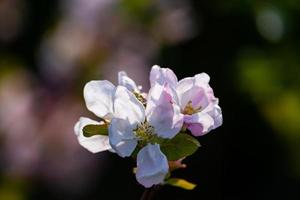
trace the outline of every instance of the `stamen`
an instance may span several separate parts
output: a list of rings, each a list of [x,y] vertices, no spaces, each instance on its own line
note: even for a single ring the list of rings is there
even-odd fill
[[[193,109],[192,101],[189,101],[185,107],[183,111],[183,114],[191,115],[198,112],[202,109],[200,105],[200,107],[195,109],[194,107]]]
[[[134,131],[135,135],[138,140],[140,145],[143,146],[148,143],[156,143],[160,141],[160,139],[155,132],[155,131],[154,127],[149,124],[148,122],[144,122],[144,123],[139,124],[135,130]]]

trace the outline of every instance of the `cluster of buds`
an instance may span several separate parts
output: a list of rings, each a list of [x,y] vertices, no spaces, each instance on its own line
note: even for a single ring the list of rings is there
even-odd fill
[[[84,98],[88,109],[101,119],[97,121],[81,117],[74,127],[79,143],[85,148],[93,153],[108,150],[122,157],[133,157],[137,161],[137,166],[134,171],[138,182],[147,188],[159,184],[170,183],[174,185],[174,179],[170,179],[170,172],[175,169],[186,167],[181,162],[182,159],[193,154],[197,150],[200,145],[194,136],[201,136],[218,127],[222,124],[222,113],[212,89],[209,85],[209,76],[205,73],[198,74],[193,77],[185,78],[179,81],[173,71],[167,68],[161,68],[156,65],[152,67],[150,74],[150,83],[151,87],[148,93],[141,92],[142,87],[137,85],[125,72],[119,72],[118,77],[118,87],[106,80],[91,81],[86,84],[84,88]]]

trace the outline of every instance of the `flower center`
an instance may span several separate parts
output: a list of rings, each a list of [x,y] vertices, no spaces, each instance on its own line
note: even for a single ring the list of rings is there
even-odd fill
[[[141,148],[149,143],[153,143],[152,144],[156,143],[160,144],[164,139],[159,137],[156,133],[154,127],[149,124],[148,122],[144,122],[144,123],[139,124],[135,130],[134,131],[135,135],[138,140],[138,144]]]
[[[183,114],[190,115],[191,115],[200,111],[201,109],[201,105],[200,107],[195,109],[194,107],[193,109],[192,102],[193,101],[189,101],[185,107],[183,111]]]
[[[149,140],[155,135],[155,131],[153,126],[151,126],[148,122],[144,122],[144,123],[139,124],[135,130],[134,132],[135,132],[136,137],[140,140],[144,140],[148,141]]]

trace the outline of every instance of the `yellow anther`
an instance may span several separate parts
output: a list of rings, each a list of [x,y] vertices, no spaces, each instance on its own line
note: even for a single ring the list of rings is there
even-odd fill
[[[201,110],[201,106],[198,108],[193,108],[192,103],[192,101],[189,101],[185,107],[183,111],[183,114],[191,115],[200,111]]]

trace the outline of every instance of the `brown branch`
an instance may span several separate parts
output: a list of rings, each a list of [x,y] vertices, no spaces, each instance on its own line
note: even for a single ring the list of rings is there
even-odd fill
[[[161,185],[155,185],[153,186],[145,189],[140,200],[153,200],[153,199],[158,191],[161,187]]]

